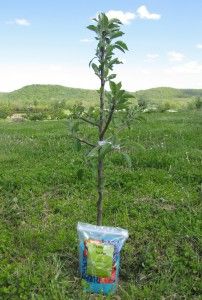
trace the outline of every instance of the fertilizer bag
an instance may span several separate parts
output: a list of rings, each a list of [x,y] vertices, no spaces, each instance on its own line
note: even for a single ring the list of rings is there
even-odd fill
[[[78,223],[77,228],[79,239],[79,260],[80,272],[83,286],[85,291],[93,293],[111,294],[115,292],[117,287],[119,274],[120,260],[120,252],[122,248],[124,243],[128,237],[128,231],[124,229],[120,228],[101,226],[92,225],[83,223]]]

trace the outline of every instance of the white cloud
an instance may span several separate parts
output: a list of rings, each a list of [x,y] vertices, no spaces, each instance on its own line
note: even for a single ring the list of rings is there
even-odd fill
[[[198,44],[195,46],[199,49],[202,49],[202,44]]]
[[[6,24],[11,25],[26,26],[30,26],[31,24],[32,23],[28,20],[24,18],[17,18],[13,21],[7,21]]]
[[[80,40],[80,42],[85,43],[89,43],[93,41],[93,39],[85,38],[84,38]]]
[[[157,60],[159,58],[159,54],[151,53],[146,55],[146,60],[145,61],[149,62],[153,62]]]
[[[161,17],[161,15],[156,13],[151,13],[145,5],[141,5],[136,11],[137,12],[126,12],[119,10],[110,10],[105,14],[107,15],[109,19],[116,18],[120,20],[123,24],[130,24],[132,20],[136,19],[136,18],[152,20],[159,20]],[[98,16],[98,12],[96,16],[96,17]]]
[[[21,18],[23,19],[15,19],[15,23],[18,25],[23,26],[30,26],[31,25],[30,21],[27,20],[27,19]]]
[[[133,20],[134,20],[136,16],[135,15],[134,13],[130,12],[125,12],[117,10],[111,10],[106,13],[106,14],[109,19],[116,18],[120,20],[123,24],[128,24]]]
[[[186,56],[182,53],[174,51],[171,51],[167,53],[168,56],[170,61],[173,62],[182,61],[185,57]]]
[[[143,5],[139,7],[136,12],[139,18],[143,19],[154,20],[159,20],[161,17],[161,15],[156,13],[153,13],[149,12],[149,11],[145,5]]]
[[[165,69],[165,72],[168,73],[185,74],[189,75],[194,74],[201,74],[202,76],[202,64],[196,61],[191,61],[184,64],[179,65],[170,67],[170,68]]]

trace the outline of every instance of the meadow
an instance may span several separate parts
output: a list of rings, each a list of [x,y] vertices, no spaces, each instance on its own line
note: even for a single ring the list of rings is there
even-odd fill
[[[132,160],[132,167],[129,169],[119,153],[110,154],[105,170],[106,179],[105,188],[104,218],[103,224],[128,228],[130,236],[123,249],[119,289],[117,295],[106,299],[201,299],[200,265],[201,247],[200,232],[201,222],[200,215],[202,195],[202,110],[194,111],[155,113],[144,114],[145,120],[132,122],[131,130],[125,129],[121,134]],[[29,121],[15,124],[1,119],[0,124],[0,299],[7,300],[30,299],[34,300],[95,299],[94,296],[87,295],[82,292],[78,271],[77,237],[76,226],[78,221],[96,223],[96,181],[95,174],[83,160],[88,150],[88,146],[82,146],[82,151],[78,152],[73,146],[73,142],[67,135],[67,120]],[[138,142],[144,147],[138,147]],[[105,299],[101,296],[96,299]]]

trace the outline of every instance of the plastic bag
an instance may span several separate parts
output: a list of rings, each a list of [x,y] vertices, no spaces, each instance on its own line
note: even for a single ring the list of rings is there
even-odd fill
[[[124,243],[128,237],[128,231],[124,229],[120,228],[102,226],[98,226],[89,224],[82,223],[78,223],[77,228],[79,239],[79,257],[80,273],[82,278],[82,282],[85,291],[95,293],[110,294],[115,292],[117,287],[119,274],[120,260],[120,252],[122,248]]]

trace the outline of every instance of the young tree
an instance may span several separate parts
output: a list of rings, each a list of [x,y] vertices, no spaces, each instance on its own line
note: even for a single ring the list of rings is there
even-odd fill
[[[105,13],[100,13],[97,17],[93,19],[94,24],[87,27],[87,28],[95,33],[95,38],[97,42],[95,57],[90,61],[89,66],[91,66],[95,74],[99,79],[100,83],[100,87],[98,91],[99,95],[99,108],[94,107],[87,110],[81,105],[74,106],[71,116],[71,127],[72,135],[77,141],[77,146],[79,149],[81,144],[85,144],[92,148],[88,156],[91,157],[96,157],[97,163],[97,189],[98,193],[97,208],[97,225],[102,225],[103,205],[104,177],[104,158],[107,153],[113,150],[120,151],[121,147],[117,143],[117,139],[114,131],[111,137],[105,137],[110,128],[111,123],[115,120],[114,116],[119,114],[119,127],[118,132],[120,129],[120,121],[122,117],[123,126],[129,123],[129,119],[133,117],[134,112],[129,106],[129,98],[134,97],[122,88],[121,82],[116,83],[112,80],[116,78],[116,74],[112,73],[114,66],[122,63],[115,55],[114,51],[118,50],[124,53],[128,49],[126,44],[118,38],[125,34],[119,29],[122,23],[117,19],[108,19]],[[95,143],[89,141],[89,139],[80,138],[78,135],[79,127],[80,122],[86,122],[88,125],[96,127],[98,131],[98,141]],[[129,162],[129,156],[124,152],[124,157]],[[106,86],[108,83],[110,91],[106,91]]]

